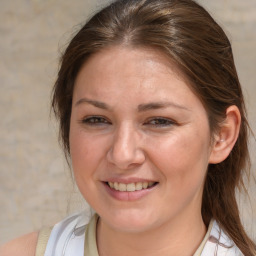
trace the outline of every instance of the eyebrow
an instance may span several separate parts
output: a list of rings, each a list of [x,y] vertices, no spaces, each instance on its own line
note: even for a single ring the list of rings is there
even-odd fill
[[[96,107],[99,108],[106,110],[109,110],[110,108],[107,104],[99,101],[87,99],[88,98],[83,98],[79,100],[78,100],[75,105],[76,106],[77,106],[83,103],[87,103]]]
[[[138,112],[143,112],[151,110],[161,109],[169,107],[173,107],[189,111],[189,109],[184,106],[171,102],[152,102],[150,103],[142,104],[138,105]],[[101,109],[108,110],[112,111],[111,107],[106,104],[106,103],[94,100],[91,100],[86,98],[82,98],[76,102],[75,106],[77,106],[83,103],[86,103],[94,106]]]
[[[184,106],[171,102],[151,102],[153,103],[141,104],[138,106],[138,111],[141,112],[152,110],[165,108],[169,107],[173,107],[185,110],[190,110]]]

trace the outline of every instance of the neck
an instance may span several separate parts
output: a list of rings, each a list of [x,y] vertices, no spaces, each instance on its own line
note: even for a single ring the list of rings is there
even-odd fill
[[[136,233],[132,232],[124,232],[112,228],[105,223],[100,219],[98,223],[97,232],[97,240],[99,255],[102,256],[108,256],[115,255],[124,256],[128,255],[139,256],[143,255],[152,256],[168,255],[173,256],[192,256],[199,246],[205,235],[206,229],[201,216],[196,217],[192,215],[189,219],[181,219],[179,215],[179,221],[174,220],[170,223],[160,226],[153,230],[140,232]]]

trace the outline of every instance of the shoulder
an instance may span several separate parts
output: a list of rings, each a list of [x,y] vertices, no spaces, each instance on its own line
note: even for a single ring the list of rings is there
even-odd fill
[[[31,233],[15,239],[5,244],[0,247],[0,255],[3,256],[8,256],[12,255],[19,256],[34,256],[35,254],[38,237],[38,232],[35,232]]]

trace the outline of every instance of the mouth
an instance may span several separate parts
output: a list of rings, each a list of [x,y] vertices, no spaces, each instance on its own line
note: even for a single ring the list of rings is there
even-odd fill
[[[144,181],[145,182],[137,182],[125,184],[126,183],[110,182],[106,182],[106,186],[107,184],[111,189],[122,192],[132,192],[145,190],[153,187],[157,185],[159,183],[157,182],[151,182],[153,181],[148,182]]]

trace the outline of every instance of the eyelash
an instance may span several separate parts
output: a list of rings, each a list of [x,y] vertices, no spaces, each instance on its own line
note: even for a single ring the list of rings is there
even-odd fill
[[[84,124],[91,125],[91,126],[98,125],[111,124],[107,119],[101,116],[92,116],[84,118],[81,122]]]
[[[143,125],[148,125],[152,127],[169,127],[178,123],[170,119],[161,117],[155,117],[146,121]],[[81,123],[92,126],[97,126],[106,125],[110,125],[113,124],[104,117],[100,116],[89,116],[91,117],[87,117],[81,120]]]
[[[176,122],[170,119],[161,117],[155,117],[146,122],[146,124],[153,126],[162,127],[169,127],[173,125],[178,124]],[[153,124],[150,123],[154,122],[153,123]]]

